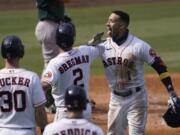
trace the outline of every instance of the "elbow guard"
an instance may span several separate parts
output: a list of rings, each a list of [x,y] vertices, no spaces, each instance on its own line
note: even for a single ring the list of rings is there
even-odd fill
[[[167,72],[167,68],[165,64],[161,59],[160,57],[155,57],[155,61],[154,62],[151,66],[156,70],[159,75],[162,76],[163,79],[165,75],[166,76],[167,76]],[[161,75],[161,74],[162,74],[163,75]],[[165,73],[166,73],[166,74],[165,74]]]
[[[169,71],[168,73],[167,68],[165,64],[161,59],[160,57],[155,57],[155,61],[154,62],[151,66],[156,70],[159,75],[161,80],[165,86],[169,93],[170,92],[174,90],[170,76]]]

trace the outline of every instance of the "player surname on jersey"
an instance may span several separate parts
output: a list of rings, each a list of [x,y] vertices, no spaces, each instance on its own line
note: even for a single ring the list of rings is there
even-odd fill
[[[61,65],[59,69],[60,73],[64,73],[66,71],[70,68],[76,65],[84,63],[88,63],[89,61],[89,56],[87,55],[81,55],[83,56],[74,57],[67,61],[65,63]]]
[[[30,81],[30,79],[22,77],[8,77],[6,78],[0,78],[0,86],[11,85],[19,85],[29,87]]]
[[[91,129],[77,128],[70,128],[72,129],[68,129],[60,131],[61,132],[54,135],[98,135],[97,131],[89,130]]]

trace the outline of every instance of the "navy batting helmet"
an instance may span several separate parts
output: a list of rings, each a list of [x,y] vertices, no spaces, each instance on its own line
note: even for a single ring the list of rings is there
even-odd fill
[[[58,27],[56,31],[56,43],[59,47],[63,49],[67,49],[73,46],[75,38],[76,33],[75,28],[75,26],[71,23],[61,23]]]
[[[66,106],[68,110],[82,110],[86,109],[87,100],[86,96],[85,91],[83,88],[79,86],[74,86],[74,85],[68,88],[67,89],[65,93],[65,106]]]
[[[3,58],[9,58],[7,59],[12,58],[19,58],[23,57],[24,53],[24,45],[22,43],[21,39],[19,37],[15,36],[8,36],[4,38],[2,42],[1,49],[1,53]]]

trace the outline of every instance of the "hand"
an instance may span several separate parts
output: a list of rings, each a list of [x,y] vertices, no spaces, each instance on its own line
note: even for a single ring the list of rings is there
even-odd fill
[[[96,33],[98,34],[94,35],[92,39],[88,41],[88,45],[93,46],[94,46],[104,41],[102,39],[104,32],[100,32],[102,33]]]
[[[171,95],[168,101],[168,105],[172,107],[174,112],[176,113],[180,113],[180,98],[178,97],[177,97],[176,93],[175,95]]]
[[[89,103],[91,104],[92,109],[94,109],[96,105],[96,101],[95,103],[94,99],[89,99]]]

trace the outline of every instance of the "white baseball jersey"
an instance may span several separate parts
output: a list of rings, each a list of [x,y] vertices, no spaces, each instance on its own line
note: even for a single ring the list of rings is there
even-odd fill
[[[140,135],[144,135],[144,131],[147,117],[147,96],[146,91],[144,85],[144,63],[153,64],[155,56],[155,51],[145,42],[132,35],[129,34],[127,40],[122,44],[120,46],[115,43],[111,38],[107,38],[107,40],[101,44],[105,46],[105,51],[102,55],[102,59],[105,71],[106,77],[108,81],[110,90],[112,91],[109,105],[108,120],[108,135],[119,135],[119,134],[123,135],[126,128],[129,124],[129,134],[132,135],[136,134]],[[124,93],[128,91],[128,93],[124,94],[129,96],[122,96],[116,93]]]
[[[5,68],[0,70],[0,135],[3,131],[3,134],[4,135],[3,128],[11,129],[19,129],[23,130],[24,129],[35,129],[36,125],[35,116],[35,107],[36,107],[45,103],[46,99],[43,91],[41,85],[39,78],[34,72],[28,71],[24,69],[7,69]]]
[[[129,35],[127,40],[123,44],[119,46],[114,42],[113,42],[111,38],[107,38],[107,41],[102,44],[106,47],[105,51],[102,55],[103,62],[105,70],[106,77],[108,80],[110,89],[113,90],[122,90],[126,88],[131,88],[144,85],[144,62],[151,64],[154,62],[154,52],[152,48],[146,43],[136,37]]]
[[[104,135],[104,134],[101,128],[90,122],[85,119],[72,119],[64,118],[60,120],[60,121],[52,123],[46,126],[45,130],[44,131],[43,135]]]
[[[100,54],[100,50],[104,51],[103,50],[95,47],[89,46],[80,46],[82,47],[72,49],[72,50],[67,52],[61,53],[58,56],[51,60],[46,69],[42,78],[42,80],[43,80],[49,83],[52,87],[52,95],[55,101],[55,104],[57,108],[61,108],[63,114],[64,111],[63,109],[64,105],[64,95],[65,91],[69,86],[74,85],[78,85],[84,87],[85,90],[88,97],[89,74],[90,76],[90,66],[94,59],[98,57]],[[64,115],[58,112],[55,114],[59,114],[58,118],[59,117],[63,117],[61,116]]]

